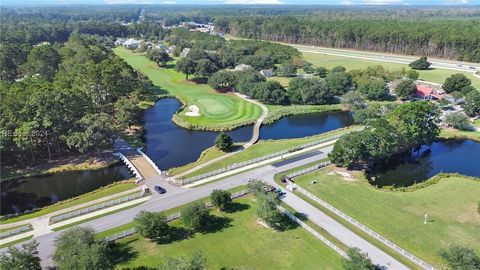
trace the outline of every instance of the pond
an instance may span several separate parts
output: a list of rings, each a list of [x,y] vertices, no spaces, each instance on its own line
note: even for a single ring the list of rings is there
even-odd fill
[[[146,145],[146,153],[157,165],[161,169],[167,169],[184,165],[193,162],[198,159],[202,151],[214,145],[214,141],[219,132],[205,131],[194,131],[182,128],[174,124],[171,120],[172,116],[182,104],[177,99],[171,98],[167,98],[159,101],[145,113],[144,119],[146,132],[144,136],[144,140]],[[260,139],[278,139],[297,138],[314,135],[344,127],[353,124],[353,119],[349,112],[335,112],[327,114],[308,114],[292,116],[284,118],[270,125],[262,126],[260,132]],[[244,142],[250,140],[252,133],[252,127],[248,126],[227,132],[235,142]]]
[[[419,151],[415,151],[397,156],[391,160],[377,164],[372,172],[367,174],[370,183],[378,187],[389,186],[403,187],[422,182],[439,173],[458,173],[470,176],[480,177],[480,142],[469,140],[448,140],[433,143],[429,146],[423,145]]]
[[[103,169],[84,171],[75,171],[55,174],[44,176],[24,178],[18,180],[1,182],[1,215],[21,212],[50,205],[62,200],[68,199],[94,190],[120,180],[127,179],[132,177],[125,166],[121,165]]]
[[[2,215],[19,212],[52,204],[60,200],[68,199],[91,191],[116,181],[130,177],[124,166],[119,166],[100,170],[62,173],[53,175],[20,179],[7,184],[2,184],[1,211]],[[184,165],[193,162],[198,159],[202,151],[214,145],[214,141],[219,132],[205,131],[194,131],[182,128],[173,123],[171,119],[173,114],[182,106],[178,99],[168,98],[159,101],[151,108],[145,112],[144,117],[146,133],[143,138],[146,145],[146,154],[163,170]],[[305,137],[347,126],[353,124],[353,119],[349,112],[336,112],[328,114],[309,114],[293,116],[284,118],[271,125],[261,127],[260,139],[280,139]],[[245,142],[251,139],[252,131],[252,126],[248,126],[227,132],[235,142]]]

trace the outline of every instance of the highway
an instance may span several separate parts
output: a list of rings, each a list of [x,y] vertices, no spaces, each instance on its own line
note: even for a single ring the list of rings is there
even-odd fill
[[[404,64],[408,64],[420,57],[418,56],[412,56],[400,55],[377,52],[371,52],[343,49],[337,49],[303,45],[281,43],[283,44],[291,46],[302,52],[306,52],[339,56],[368,60],[371,60]],[[428,57],[428,61],[432,63],[432,68],[446,69],[474,73],[480,70],[480,63],[475,63],[441,59]]]
[[[98,232],[103,231],[131,222],[137,213],[143,210],[148,211],[164,211],[209,196],[212,190],[217,189],[222,189],[227,190],[238,186],[247,184],[250,179],[259,179],[273,184],[273,178],[275,174],[317,161],[321,160],[327,157],[328,153],[332,150],[333,146],[328,146],[313,153],[309,153],[302,156],[289,160],[282,161],[275,164],[268,165],[214,182],[191,189],[181,188],[168,184],[160,175],[146,180],[146,184],[151,185],[159,184],[166,188],[167,194],[156,194],[148,201],[138,206],[116,213],[83,223],[77,226],[90,226]],[[375,246],[358,236],[342,225],[292,193],[287,193],[287,195],[283,198],[284,202],[301,212],[307,214],[313,222],[320,226],[339,240],[349,246],[354,247],[358,247],[368,252],[373,262],[382,266],[386,269],[409,269],[407,267]],[[42,260],[42,267],[45,268],[54,265],[50,258],[54,251],[55,243],[55,238],[62,232],[52,232],[35,238],[39,243],[39,255]]]

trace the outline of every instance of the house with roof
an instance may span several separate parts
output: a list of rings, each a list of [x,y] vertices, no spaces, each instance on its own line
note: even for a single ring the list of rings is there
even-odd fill
[[[141,41],[140,40],[132,39],[134,38],[130,38],[126,40],[123,45],[128,48],[131,49],[135,49],[140,46]]]
[[[431,87],[425,85],[419,84],[417,84],[416,87],[416,94],[417,98],[424,100],[440,100],[444,98],[446,96],[445,95],[436,91]]]
[[[235,67],[235,71],[244,71],[248,69],[252,68],[252,66],[245,64],[240,64],[236,66]]]
[[[264,76],[265,77],[271,77],[275,74],[273,74],[273,69],[269,68],[271,69],[262,69],[260,72],[260,74]]]
[[[181,53],[180,56],[182,57],[186,57],[190,51],[192,49],[188,48],[184,48]]]

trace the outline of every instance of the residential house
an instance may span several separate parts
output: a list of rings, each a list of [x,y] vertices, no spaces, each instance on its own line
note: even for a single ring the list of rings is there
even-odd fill
[[[265,77],[272,77],[273,75],[273,69],[263,69],[259,72]]]
[[[131,49],[135,49],[140,46],[141,42],[140,40],[132,39],[134,38],[130,38],[126,40],[123,45],[128,48]]]
[[[235,66],[235,71],[244,71],[248,69],[252,68],[252,66],[244,64],[240,64],[240,65]]]
[[[187,56],[191,49],[189,48],[184,48],[182,51],[180,56],[182,57],[186,57]]]

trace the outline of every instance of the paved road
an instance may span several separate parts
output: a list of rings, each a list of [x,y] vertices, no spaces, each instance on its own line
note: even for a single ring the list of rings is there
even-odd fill
[[[296,158],[290,162],[281,161],[275,164],[266,166],[205,185],[190,189],[184,189],[167,184],[159,175],[146,181],[160,183],[167,189],[167,193],[162,195],[156,194],[147,202],[141,205],[128,209],[124,211],[86,222],[79,226],[90,226],[98,232],[104,231],[109,229],[132,221],[134,217],[138,212],[143,210],[150,211],[164,211],[199,199],[208,196],[213,189],[230,189],[245,184],[251,179],[259,179],[272,182],[275,174],[326,158],[327,154],[331,151],[332,145],[319,150],[313,154],[309,153],[304,155],[303,158]],[[364,250],[368,251],[375,263],[379,263],[391,269],[409,269],[371,244],[357,236],[355,234],[315,208],[294,195],[289,193],[284,199],[286,203],[304,213],[308,214],[312,221],[321,226],[327,231],[349,246],[356,246]],[[54,241],[60,232],[52,232],[36,238],[39,243],[39,255],[42,260],[42,266],[45,268],[52,265],[51,256],[54,250]]]
[[[413,56],[399,55],[377,52],[370,52],[354,50],[329,48],[294,44],[286,44],[298,49],[300,51],[305,52],[316,53],[340,56],[369,60],[408,64],[417,59],[418,59],[418,56]],[[436,68],[469,72],[475,73],[476,71],[480,70],[480,64],[476,63],[448,60],[429,57],[429,60],[432,64],[431,68]]]

